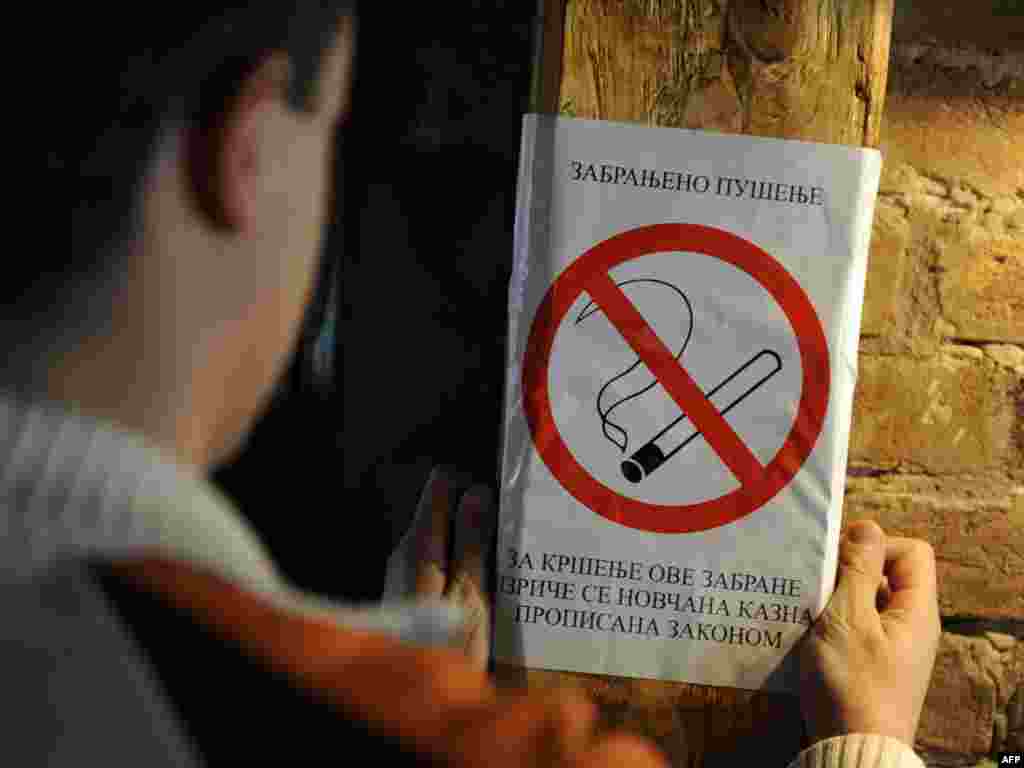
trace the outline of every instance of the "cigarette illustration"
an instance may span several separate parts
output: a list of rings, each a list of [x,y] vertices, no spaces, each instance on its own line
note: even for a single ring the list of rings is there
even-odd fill
[[[637,484],[702,434],[683,413],[668,425],[621,464],[623,475],[630,481]],[[716,386],[706,395],[709,400],[723,416],[746,399],[782,369],[782,358],[774,351],[765,349],[757,354]]]
[[[613,412],[630,401],[642,396],[657,385],[657,380],[643,364],[641,359],[637,354],[632,363],[605,383],[599,392],[596,401],[596,408],[604,437],[616,446],[625,455],[629,445],[629,435],[627,428],[613,419]],[[690,300],[680,288],[668,282],[653,278],[637,278],[616,283],[621,289],[630,286],[656,286],[670,290],[680,301],[681,338],[673,359],[679,360],[691,339],[694,327],[694,317]],[[594,302],[590,300],[576,320],[577,325],[600,310]]]

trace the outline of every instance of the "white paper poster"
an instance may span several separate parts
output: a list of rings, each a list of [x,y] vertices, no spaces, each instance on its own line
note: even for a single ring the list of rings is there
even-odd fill
[[[796,670],[788,653],[826,603],[834,578],[867,254],[881,159],[875,150],[532,115],[524,117],[516,227],[515,262],[509,295],[509,352],[504,431],[494,652],[497,660],[529,667],[793,691]]]

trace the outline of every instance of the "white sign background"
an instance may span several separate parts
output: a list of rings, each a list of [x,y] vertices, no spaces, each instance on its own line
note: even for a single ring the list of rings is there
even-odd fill
[[[819,615],[834,580],[867,253],[881,158],[875,150],[530,115],[524,118],[513,278],[510,287],[509,353],[500,506],[495,656],[500,661],[533,667],[752,688],[795,690],[795,668],[787,653],[806,628],[797,624],[722,617],[587,603],[503,593],[502,577],[572,581],[580,590],[585,583],[676,592],[688,596],[782,604]],[[580,504],[561,485],[535,451],[522,407],[521,372],[524,351],[537,308],[556,276],[591,247],[620,232],[667,221],[712,225],[751,241],[781,263],[810,297],[825,330],[830,356],[830,398],[823,431],[800,473],[774,499],[744,518],[708,531],[659,535],[618,525]],[[769,462],[791,428],[802,375],[794,334],[780,308],[750,275],[706,254],[667,251],[634,259],[611,270],[614,281],[655,277],[683,290],[693,306],[693,334],[681,360],[705,392],[762,349],[772,349],[782,358],[782,369],[725,417],[762,463]],[[576,459],[600,481],[629,497],[662,504],[688,504],[721,496],[738,483],[701,437],[638,484],[625,481],[619,468],[623,455],[602,433],[595,402],[601,386],[636,358],[600,311],[575,324],[589,297],[584,293],[559,327],[552,351],[548,385],[557,427]],[[543,553],[669,564],[696,570],[696,587],[542,572]],[[572,161],[707,175],[712,188],[704,194],[572,180]],[[654,618],[662,629],[658,636],[599,631],[522,621],[522,605]],[[824,206],[811,206],[715,195],[715,180],[719,175],[824,188]],[[629,454],[681,413],[660,385],[615,412],[614,421],[630,427]],[[685,329],[677,301],[657,296],[657,286],[625,286],[623,290],[674,354]],[[782,632],[780,648],[668,637],[668,619]],[[795,579],[802,585],[799,599],[699,588],[703,571]],[[510,570],[509,550],[533,556],[533,570]]]

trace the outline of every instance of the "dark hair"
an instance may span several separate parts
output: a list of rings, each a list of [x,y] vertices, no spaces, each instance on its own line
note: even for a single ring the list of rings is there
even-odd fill
[[[82,106],[68,111],[43,162],[47,188],[65,200],[71,214],[71,247],[64,253],[55,248],[35,255],[0,287],[0,322],[7,326],[4,338],[25,341],[25,335],[62,334],[71,304],[90,318],[106,308],[88,305],[110,303],[99,286],[108,284],[121,265],[124,248],[137,231],[142,185],[166,130],[176,122],[199,124],[215,119],[230,103],[242,79],[264,53],[281,49],[290,55],[293,75],[287,99],[296,110],[312,110],[322,57],[338,31],[341,18],[354,13],[355,0],[213,3],[177,6],[158,18],[149,4],[119,4],[107,15],[90,5],[73,32],[76,42],[62,52],[62,90],[81,90]]]

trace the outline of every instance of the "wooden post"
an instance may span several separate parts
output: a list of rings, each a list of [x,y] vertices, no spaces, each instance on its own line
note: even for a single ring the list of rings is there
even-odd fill
[[[541,0],[530,110],[580,117],[871,147],[877,147],[886,86],[893,0]],[[543,688],[576,684],[590,691],[600,703],[603,725],[628,728],[654,740],[677,766],[736,765],[739,758],[756,759],[756,765],[783,766],[806,744],[797,697],[669,682],[499,667],[495,671],[501,685]]]

